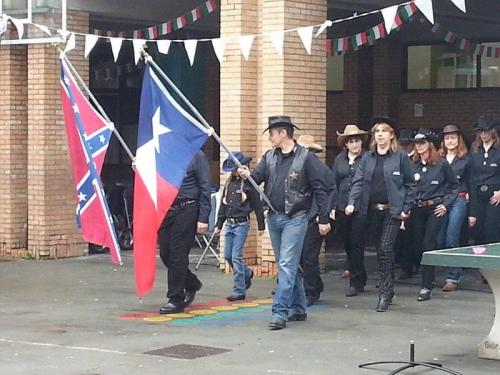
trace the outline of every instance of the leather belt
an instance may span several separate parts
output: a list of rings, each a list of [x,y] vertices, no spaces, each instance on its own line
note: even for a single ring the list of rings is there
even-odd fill
[[[443,199],[442,197],[439,197],[435,198],[427,200],[417,200],[417,206],[420,207],[424,207],[428,206],[437,205],[443,203]]]
[[[373,203],[375,204],[371,204],[371,207],[376,210],[381,211],[388,210],[390,208],[389,204]]]
[[[227,219],[227,223],[230,224],[237,224],[247,222],[249,219],[249,217],[238,217],[234,218],[232,217],[228,217]]]
[[[197,200],[187,199],[183,199],[181,200],[175,200],[171,207],[171,209],[178,209],[186,206],[197,202]]]

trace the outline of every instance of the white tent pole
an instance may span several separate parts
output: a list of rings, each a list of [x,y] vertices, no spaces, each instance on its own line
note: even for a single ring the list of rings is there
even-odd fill
[[[67,0],[62,0],[62,26],[63,36],[66,36],[67,30]]]
[[[27,18],[28,22],[32,23],[32,0],[28,0],[28,7],[27,12],[28,10]]]

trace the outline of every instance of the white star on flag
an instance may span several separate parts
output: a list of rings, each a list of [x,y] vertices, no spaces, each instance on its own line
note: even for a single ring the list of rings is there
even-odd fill
[[[73,105],[73,109],[74,113],[79,113],[79,109],[76,103]]]
[[[154,146],[156,150],[158,153],[160,152],[159,147],[159,136],[171,132],[171,130],[160,122],[160,107],[158,107],[153,116],[152,121],[153,138]]]
[[[99,141],[104,144],[106,140],[104,136],[104,135],[101,134],[99,137]]]
[[[78,196],[79,202],[81,202],[86,200],[86,195],[81,192],[80,192]]]

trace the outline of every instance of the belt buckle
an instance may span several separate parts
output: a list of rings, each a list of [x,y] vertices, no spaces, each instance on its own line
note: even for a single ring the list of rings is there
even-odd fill
[[[234,218],[227,218],[227,222],[232,225],[236,223],[235,222]]]
[[[489,188],[488,185],[482,185],[481,187],[480,185],[480,190],[481,192],[485,192],[488,191]]]
[[[384,204],[377,203],[376,205],[375,203],[375,206],[376,210],[383,211],[384,209]]]

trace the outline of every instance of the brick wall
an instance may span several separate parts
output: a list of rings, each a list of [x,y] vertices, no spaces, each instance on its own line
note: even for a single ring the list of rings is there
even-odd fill
[[[75,197],[60,98],[59,71],[59,53],[56,47],[45,44],[31,44],[26,46],[1,46],[0,53],[3,63],[0,74],[2,93],[0,108],[2,116],[0,149],[3,161],[0,172],[3,176],[0,195],[3,202],[0,217],[0,255],[17,257],[29,255],[39,259],[83,255],[87,250],[87,246],[75,224]],[[77,48],[68,56],[84,80],[88,81],[88,62],[83,59],[84,38],[78,38]],[[81,12],[70,12],[68,16],[68,28],[75,31],[88,32],[88,14]],[[60,20],[60,13],[35,14],[34,23],[57,25]],[[30,34],[32,38],[38,35]]]
[[[0,199],[2,203],[0,213],[0,256],[19,257],[26,255],[27,235],[27,136],[28,123],[27,106],[27,46],[1,46],[0,51],[0,60],[2,64],[0,71],[0,120],[0,157],[2,161],[0,165]]]

